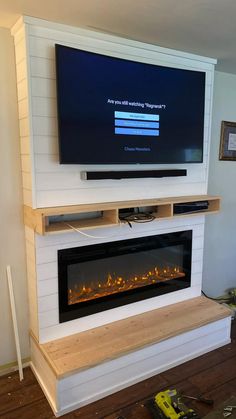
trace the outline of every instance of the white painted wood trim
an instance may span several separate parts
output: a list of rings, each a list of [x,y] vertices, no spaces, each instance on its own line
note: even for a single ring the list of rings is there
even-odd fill
[[[58,383],[55,376],[45,360],[41,352],[38,347],[35,343],[31,337],[30,341],[31,349],[31,359],[30,366],[34,373],[48,401],[54,413],[56,413],[59,408],[58,399]]]
[[[160,47],[152,44],[148,44],[138,41],[136,41],[114,35],[110,33],[106,33],[94,30],[85,29],[58,23],[28,16],[22,16],[19,20],[12,28],[12,34],[14,34],[19,24],[20,26],[23,22],[30,25],[64,32],[73,33],[91,38],[105,40],[109,39],[110,42],[123,43],[127,44],[131,46],[139,47],[145,49],[149,49],[152,51],[156,51],[165,54],[175,55],[189,59],[197,60],[214,65],[217,63],[217,59],[194,54],[188,53],[172,49]]]

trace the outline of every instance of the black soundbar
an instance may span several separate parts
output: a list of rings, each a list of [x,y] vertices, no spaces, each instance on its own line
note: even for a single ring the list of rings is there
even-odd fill
[[[92,180],[111,179],[115,179],[119,180],[119,179],[142,178],[155,178],[170,177],[187,176],[187,169],[161,169],[159,170],[148,170],[126,171],[85,171],[81,172],[81,178],[84,180]]]

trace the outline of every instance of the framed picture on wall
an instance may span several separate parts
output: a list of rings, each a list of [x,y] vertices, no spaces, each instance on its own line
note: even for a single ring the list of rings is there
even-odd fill
[[[219,159],[222,160],[229,160],[233,161],[234,159],[236,162],[236,122],[222,121],[221,126],[220,148],[219,153]]]

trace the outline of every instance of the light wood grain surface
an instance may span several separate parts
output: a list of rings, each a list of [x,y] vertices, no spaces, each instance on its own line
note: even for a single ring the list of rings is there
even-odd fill
[[[230,316],[231,312],[228,308],[204,297],[199,297],[186,301],[155,310],[107,325],[44,344],[39,345],[41,351],[57,377],[61,377],[66,376],[73,372],[89,368],[142,348],[192,330],[223,318]]]

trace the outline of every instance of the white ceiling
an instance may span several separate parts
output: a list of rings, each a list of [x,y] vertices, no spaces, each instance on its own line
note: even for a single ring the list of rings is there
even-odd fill
[[[76,26],[99,30],[137,40],[162,46],[194,53],[218,59],[217,70],[236,74],[236,0],[39,0],[0,0],[0,27],[11,28],[21,14]]]

